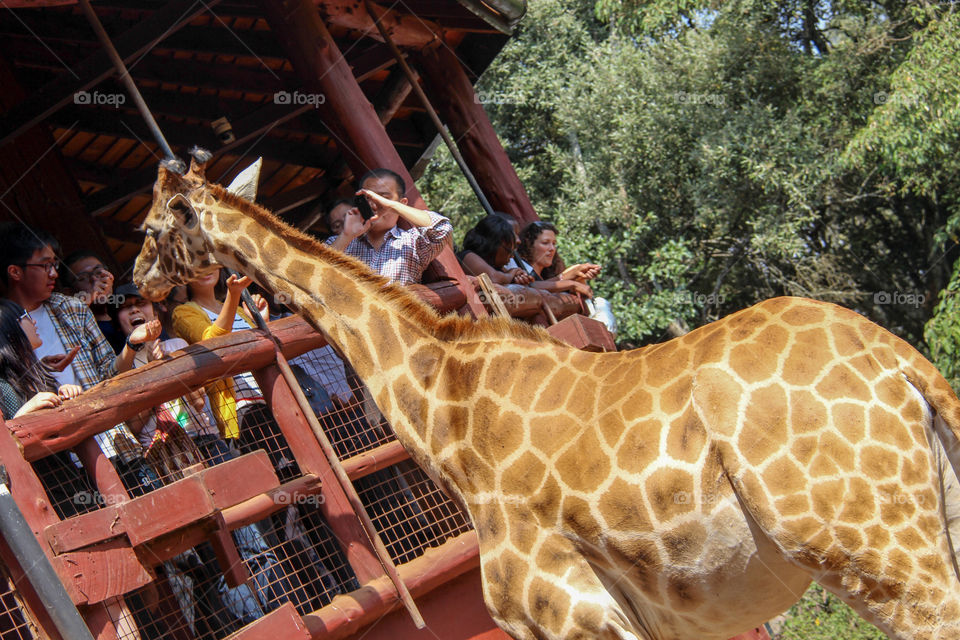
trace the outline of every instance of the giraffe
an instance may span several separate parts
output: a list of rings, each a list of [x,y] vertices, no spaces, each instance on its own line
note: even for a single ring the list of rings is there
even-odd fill
[[[155,299],[220,263],[242,272],[285,299],[347,356],[413,459],[466,507],[478,534],[484,599],[496,623],[517,640],[729,638],[786,610],[815,579],[894,639],[960,639],[960,584],[955,541],[960,531],[960,484],[957,480],[960,402],[935,368],[908,344],[849,309],[797,297],[770,299],[670,341],[627,352],[597,354],[574,350],[537,329],[499,318],[475,320],[439,315],[398,286],[390,285],[358,262],[292,229],[261,208],[206,180],[201,156],[183,177],[161,165],[133,278],[143,295]]]

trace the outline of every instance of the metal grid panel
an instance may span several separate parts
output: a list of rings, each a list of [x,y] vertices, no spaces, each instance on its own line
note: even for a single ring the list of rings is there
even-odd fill
[[[33,462],[32,466],[48,497],[58,517],[62,519],[99,509],[102,505],[102,499],[85,472],[66,452],[59,452]]]
[[[17,593],[12,580],[8,574],[5,566],[0,565],[0,640],[31,640],[35,637],[29,624],[22,604]]]
[[[466,515],[455,502],[445,495],[421,469],[409,461],[405,461],[355,481],[356,489],[394,562],[402,564],[422,555],[427,548],[438,546],[448,539],[469,531],[471,526]]]
[[[357,580],[320,514],[310,504],[296,507],[289,506],[265,520],[234,531],[233,537],[252,578],[247,583],[231,589],[227,587],[212,548],[206,543],[180,555],[156,568],[159,580],[124,597],[127,609],[126,621],[120,611],[110,610],[111,618],[118,627],[121,640],[140,638],[144,639],[193,638],[214,640],[225,637],[287,602],[291,602],[302,615],[327,605],[336,594],[359,588]]]

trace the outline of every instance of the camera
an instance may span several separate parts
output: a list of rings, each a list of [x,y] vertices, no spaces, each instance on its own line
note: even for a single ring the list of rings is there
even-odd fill
[[[368,220],[374,216],[374,213],[365,195],[361,194],[354,196],[354,205],[360,212],[363,219]]]

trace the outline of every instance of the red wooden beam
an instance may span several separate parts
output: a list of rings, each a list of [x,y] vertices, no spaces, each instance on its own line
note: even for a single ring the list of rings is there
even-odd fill
[[[87,438],[109,428],[158,403],[176,398],[213,380],[235,372],[261,368],[274,360],[274,343],[256,330],[231,334],[187,347],[165,359],[117,376],[87,391],[77,401],[68,401],[58,408],[36,412],[8,422],[9,427],[19,440],[26,460],[35,460],[54,452],[74,447]],[[289,317],[270,323],[271,330],[280,342],[285,355],[292,357],[325,344],[324,339],[299,317]]]
[[[497,135],[471,82],[457,58],[446,45],[424,49],[417,57],[425,85],[425,90],[442,121],[446,123],[460,151],[494,209],[508,213],[517,218],[522,225],[539,219]]]
[[[364,36],[383,41],[362,1],[356,0],[314,0],[317,12],[329,23],[338,27],[363,32]],[[384,20],[384,24],[394,41],[399,45],[417,48],[425,46],[437,40],[443,30],[439,25],[414,15],[391,11]],[[377,5],[374,10],[386,11],[386,7]]]

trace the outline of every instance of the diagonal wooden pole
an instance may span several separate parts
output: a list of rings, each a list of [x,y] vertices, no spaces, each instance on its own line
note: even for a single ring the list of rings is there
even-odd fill
[[[376,529],[328,438],[303,392],[301,387],[280,348],[279,342],[275,338],[259,313],[256,305],[248,291],[243,290],[242,298],[254,319],[258,329],[262,330],[275,344],[277,366],[294,396],[301,411],[307,420],[339,484],[343,490],[360,521],[363,529],[371,544],[384,571],[393,584],[402,602],[419,630],[425,628],[425,622]]]

